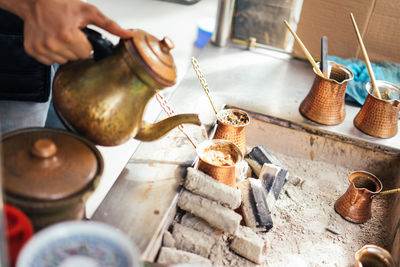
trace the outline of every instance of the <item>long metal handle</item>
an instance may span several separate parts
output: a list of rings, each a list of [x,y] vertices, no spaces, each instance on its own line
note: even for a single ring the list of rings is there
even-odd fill
[[[200,69],[197,59],[196,60],[193,56],[191,60],[193,68],[202,86],[202,87],[206,94],[215,113],[216,114],[218,113],[215,107],[211,98],[209,87],[205,78],[203,74]]]
[[[394,189],[383,191],[377,194],[380,195],[385,195],[389,194],[400,193],[400,188],[395,188],[397,189]]]

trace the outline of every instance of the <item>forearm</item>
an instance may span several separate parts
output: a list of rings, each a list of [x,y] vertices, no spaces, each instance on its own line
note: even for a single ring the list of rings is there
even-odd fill
[[[99,10],[95,6],[85,3],[80,0],[0,0],[0,7],[20,17],[24,22],[24,48],[27,53],[42,63],[49,65],[55,62],[62,64],[70,60],[75,60],[89,57],[91,54],[92,47],[81,29],[90,24],[94,25],[103,29],[122,38],[131,38],[132,32],[122,28],[115,22],[107,17]]]
[[[27,12],[31,9],[33,4],[36,0],[0,0],[0,8],[1,8],[10,12],[18,16],[22,19],[24,19]]]

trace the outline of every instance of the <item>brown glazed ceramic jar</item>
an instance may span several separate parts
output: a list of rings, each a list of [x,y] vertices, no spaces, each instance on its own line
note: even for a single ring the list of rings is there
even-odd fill
[[[83,219],[85,210],[85,202],[89,195],[95,190],[103,171],[103,160],[101,154],[93,144],[75,134],[55,129],[33,128],[27,128],[5,134],[2,139],[3,157],[3,177],[6,202],[19,208],[30,218],[36,231],[59,221]]]

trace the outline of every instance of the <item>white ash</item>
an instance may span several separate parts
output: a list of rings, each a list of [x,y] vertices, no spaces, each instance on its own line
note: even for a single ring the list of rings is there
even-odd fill
[[[189,227],[193,229],[207,234],[216,238],[220,236],[222,233],[222,231],[218,229],[212,227],[212,226],[202,219],[190,213],[185,213],[182,217],[180,223],[181,221],[181,224],[187,227]]]
[[[339,166],[320,161],[315,161],[308,159],[300,159],[280,154],[275,156],[291,171],[292,177],[284,187],[276,204],[276,209],[272,214],[274,226],[267,234],[260,234],[267,241],[267,259],[269,266],[308,266],[312,267],[327,266],[354,266],[354,253],[367,243],[371,243],[388,248],[390,240],[388,231],[385,230],[385,218],[388,210],[390,199],[379,196],[372,201],[372,218],[364,224],[354,224],[345,220],[334,211],[334,203],[349,187],[348,175],[352,170]],[[331,227],[334,233],[326,229]],[[292,265],[294,261],[299,263]]]
[[[185,180],[184,187],[188,190],[194,193],[215,201],[223,205],[232,209],[235,209],[239,207],[241,203],[241,195],[240,191],[232,187],[226,185],[216,180],[210,176],[196,169],[192,168],[187,168],[187,175]]]
[[[167,247],[162,247],[159,254],[158,258],[157,263],[162,264],[168,264],[166,265],[175,264],[187,263],[198,264],[204,264],[207,266],[212,266],[212,262],[208,259],[192,253]]]
[[[163,236],[162,245],[165,247],[170,247],[175,248],[175,240],[171,233],[169,231],[165,231]]]
[[[241,213],[243,217],[244,223],[247,226],[253,229],[257,229],[257,224],[255,215],[253,211],[253,198],[250,184],[249,180],[246,180],[239,183],[238,186],[242,193],[242,198]]]
[[[178,223],[174,224],[172,235],[175,241],[175,248],[194,253],[201,256],[208,258],[212,247],[215,243],[215,239],[211,236],[204,233],[182,225]]]
[[[232,234],[235,233],[239,226],[242,217],[238,214],[232,210],[221,205],[216,202],[192,193],[188,191],[184,190],[180,196],[178,202],[178,206],[182,209],[191,213],[205,220],[212,226]]]
[[[218,239],[212,250],[209,258],[215,267],[223,267],[227,266],[248,267],[260,266],[252,262],[241,256],[229,249],[230,239],[227,234],[223,234],[221,238]]]
[[[248,227],[244,226],[240,226],[233,239],[229,247],[238,254],[258,264],[264,263],[265,259],[265,251],[266,247],[265,245],[265,241],[262,239],[254,232]]]
[[[372,243],[389,249],[391,239],[385,219],[387,216],[392,196],[376,196],[372,203],[372,218],[364,224],[354,224],[345,220],[334,211],[334,203],[346,190],[349,184],[347,177],[352,170],[329,163],[308,159],[291,157],[281,154],[274,154],[291,173],[291,177],[284,187],[275,206],[275,210],[272,214],[274,226],[268,233],[257,233],[259,237],[265,240],[267,245],[266,262],[260,266],[238,255],[228,248],[230,243],[229,235],[225,233],[217,241],[211,251],[209,258],[214,266],[224,267],[229,266],[249,267],[254,266],[287,267],[285,266],[311,267],[330,266],[335,267],[354,266],[354,253],[367,243]],[[326,228],[331,228],[336,234]]]

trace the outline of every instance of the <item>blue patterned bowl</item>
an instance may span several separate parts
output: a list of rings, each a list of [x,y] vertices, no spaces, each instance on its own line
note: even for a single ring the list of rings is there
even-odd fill
[[[139,254],[133,243],[129,240],[120,232],[116,229],[103,223],[88,221],[71,221],[57,224],[44,229],[36,234],[23,248],[17,260],[17,267],[41,267],[70,266],[67,262],[74,262],[72,259],[79,257],[89,259],[92,266],[105,267],[138,267],[142,266],[139,261]]]

